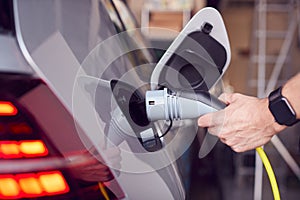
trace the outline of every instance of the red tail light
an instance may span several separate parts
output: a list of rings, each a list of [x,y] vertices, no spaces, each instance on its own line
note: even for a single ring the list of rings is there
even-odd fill
[[[22,154],[20,152],[18,143],[15,141],[0,141],[0,157],[3,158],[18,158],[22,157]]]
[[[25,122],[22,122],[18,123],[10,123],[8,126],[9,132],[13,134],[32,134],[33,132],[32,128],[26,123]],[[0,133],[1,131],[1,126],[0,128]]]
[[[0,177],[0,198],[3,199],[7,199],[12,197],[17,198],[21,197],[20,196],[20,189],[18,183],[15,179],[14,176],[10,175],[5,175]]]
[[[52,137],[49,137],[52,132],[40,126],[39,122],[48,123],[45,118],[41,118],[37,110],[42,111],[39,104],[34,105],[40,95],[48,95],[52,98],[52,93],[43,81],[32,76],[16,74],[0,74],[0,97],[4,97],[0,101],[0,193],[0,199],[75,199],[95,199],[113,197],[115,196],[109,189],[104,186],[97,187],[98,182],[86,182],[83,180],[78,181],[78,178],[72,173],[74,168],[69,168],[68,162],[55,144]],[[51,112],[49,116],[54,116],[57,108],[64,108],[58,99],[53,99],[53,113],[51,109],[44,110],[45,113]],[[52,170],[46,172],[44,170]],[[62,113],[58,112],[59,116]]]
[[[24,140],[22,141],[0,141],[0,158],[10,158],[35,157],[39,157],[48,155],[48,150],[42,140]]]
[[[20,151],[24,157],[33,157],[46,156],[48,153],[48,151],[44,143],[40,140],[35,140],[31,141],[20,141],[19,143],[19,147]]]
[[[0,101],[0,116],[12,116],[17,114],[18,112],[17,108],[10,102],[8,101]]]
[[[61,173],[57,171],[53,171],[55,172],[47,172],[39,173],[39,181],[44,189],[45,192],[52,195],[57,194],[67,193],[69,190],[67,183]]]
[[[13,175],[0,175],[0,199],[9,199],[28,198],[45,196],[49,196],[68,193],[70,189],[63,175],[58,171],[51,171],[49,172],[33,173]]]

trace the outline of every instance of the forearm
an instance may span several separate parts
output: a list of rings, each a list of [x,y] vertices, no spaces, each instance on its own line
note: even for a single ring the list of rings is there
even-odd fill
[[[300,119],[300,73],[298,73],[298,74],[289,80],[283,87],[282,91],[282,95],[286,97],[291,105],[295,111],[298,119]]]

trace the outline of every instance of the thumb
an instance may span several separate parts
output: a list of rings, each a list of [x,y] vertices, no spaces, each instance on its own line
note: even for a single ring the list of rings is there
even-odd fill
[[[203,127],[208,127],[212,126],[212,120],[213,114],[211,113],[207,113],[209,114],[202,115],[198,120],[198,126]]]
[[[218,99],[222,101],[226,104],[228,104],[232,103],[232,93],[222,93],[219,97]]]

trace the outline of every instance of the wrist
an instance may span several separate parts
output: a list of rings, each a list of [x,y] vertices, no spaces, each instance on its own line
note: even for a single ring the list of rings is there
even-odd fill
[[[261,111],[266,115],[264,115],[265,119],[267,119],[268,122],[267,123],[273,128],[274,132],[278,133],[279,132],[280,132],[286,128],[288,126],[282,125],[281,125],[278,123],[276,121],[274,117],[269,108],[269,100],[268,98],[265,98],[261,99],[263,107]]]

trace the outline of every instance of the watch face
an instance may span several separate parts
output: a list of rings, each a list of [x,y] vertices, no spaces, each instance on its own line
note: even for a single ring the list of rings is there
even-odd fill
[[[284,124],[295,119],[296,117],[296,115],[286,98],[280,98],[278,101],[274,102],[271,106],[271,111],[273,114],[276,120],[279,124]]]

